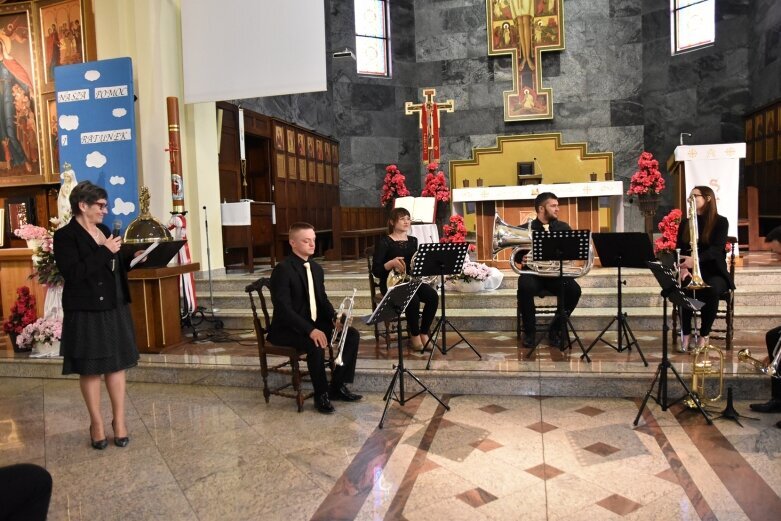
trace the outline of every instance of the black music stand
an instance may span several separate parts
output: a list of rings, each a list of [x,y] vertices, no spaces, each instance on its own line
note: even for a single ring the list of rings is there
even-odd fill
[[[650,240],[647,234],[642,232],[596,233],[592,235],[593,241],[603,267],[617,267],[617,313],[593,341],[586,350],[587,354],[600,340],[619,353],[628,350],[635,346],[645,366],[648,365],[637,340],[629,325],[627,313],[623,311],[622,294],[622,286],[627,283],[622,278],[621,271],[622,267],[637,268],[647,268],[647,262],[655,260]],[[608,329],[617,321],[617,346],[602,338]]]
[[[649,398],[653,398],[655,402],[661,406],[662,411],[666,411],[671,406],[689,397],[709,424],[712,424],[712,420],[702,406],[699,399],[688,387],[668,358],[668,333],[670,329],[668,322],[668,300],[681,307],[685,307],[693,312],[699,310],[704,304],[703,302],[687,297],[682,291],[677,281],[677,275],[669,268],[658,262],[648,262],[647,264],[662,289],[661,295],[663,299],[663,317],[662,358],[649,389],[645,395],[633,425],[637,425]],[[671,370],[686,393],[672,402],[668,400],[668,378],[667,369]],[[651,396],[655,386],[658,386],[656,396]]]
[[[560,324],[562,337],[567,339],[567,343],[561,350],[563,351],[571,347],[573,343],[577,343],[582,351],[581,358],[591,361],[576,330],[573,325],[569,316],[566,312],[564,286],[563,261],[578,260],[586,261],[589,257],[589,248],[590,230],[560,230],[558,231],[533,231],[532,236],[532,261],[557,261],[559,265],[559,291],[557,307],[554,322]],[[573,337],[569,337],[571,330]]]
[[[400,405],[404,406],[406,402],[425,392],[427,392],[447,410],[451,409],[425,385],[410,371],[404,367],[401,327],[401,317],[409,303],[421,285],[422,280],[418,279],[390,287],[373,313],[364,320],[369,326],[382,321],[397,321],[398,341],[398,365],[394,367],[395,371],[389,386],[384,397],[386,404],[378,428],[383,429],[384,421],[391,401],[397,401]],[[422,389],[411,397],[405,398],[404,373],[409,375]],[[399,385],[399,395],[395,394],[395,386],[398,379]]]
[[[468,249],[468,242],[458,243],[425,243],[420,245],[415,255],[415,262],[410,274],[413,278],[428,276],[440,276],[440,303],[441,314],[428,340],[420,352],[424,352],[427,346],[431,343],[431,352],[426,366],[426,370],[430,369],[431,362],[437,346],[437,340],[441,332],[442,340],[440,350],[445,356],[449,350],[464,342],[474,351],[478,358],[482,358],[480,354],[475,348],[446,317],[446,304],[445,275],[455,275],[462,272]],[[449,348],[446,341],[446,329],[448,325],[461,339]]]

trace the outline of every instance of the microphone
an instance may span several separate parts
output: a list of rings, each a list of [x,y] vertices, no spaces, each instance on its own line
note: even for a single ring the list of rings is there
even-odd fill
[[[113,223],[112,237],[119,237],[121,228],[122,227],[122,223],[120,219],[116,219]],[[116,255],[115,253],[111,261],[111,267],[112,271],[115,271],[116,265]]]
[[[117,219],[113,222],[113,226],[112,235],[114,237],[119,237],[122,225],[122,224],[121,220]]]

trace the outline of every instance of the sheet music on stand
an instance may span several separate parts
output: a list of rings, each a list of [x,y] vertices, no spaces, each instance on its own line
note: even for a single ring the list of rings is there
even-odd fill
[[[678,306],[685,308],[693,312],[699,311],[704,306],[703,302],[687,296],[678,285],[677,280],[677,276],[673,269],[656,261],[651,262],[649,261],[647,265],[653,274],[662,289],[662,296]]]
[[[537,261],[582,260],[588,260],[589,256],[590,230],[560,230],[558,231],[532,231],[532,260]]]
[[[458,243],[427,243],[419,244],[418,249],[415,255],[415,262],[410,273],[411,277],[418,277],[438,275],[456,275],[461,273],[467,256],[469,244],[465,242]]]
[[[377,307],[371,315],[363,319],[367,325],[373,325],[381,321],[394,321],[404,312],[422,283],[421,279],[414,279],[409,282],[401,283],[394,286],[390,287]]]

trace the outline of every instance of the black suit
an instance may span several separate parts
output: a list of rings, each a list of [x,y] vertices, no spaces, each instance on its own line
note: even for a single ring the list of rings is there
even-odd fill
[[[562,286],[564,291],[564,305],[566,314],[569,315],[574,310],[578,303],[581,295],[581,289],[578,283],[571,277],[544,277],[528,274],[530,275],[520,275],[518,280],[517,301],[521,314],[523,328],[527,338],[533,338],[536,331],[536,309],[534,297],[546,291],[558,297]],[[570,226],[565,222],[556,220],[550,223],[549,231],[562,231],[571,230]],[[535,218],[531,223],[531,230],[536,231],[544,231],[543,223]],[[556,331],[564,327],[561,323],[554,322],[551,326],[551,331]]]
[[[112,264],[115,259],[126,301],[131,302],[126,272],[129,266],[129,259],[124,259],[120,253],[112,254],[110,250],[98,244],[85,228],[74,219],[54,233],[54,253],[56,264],[65,281],[62,297],[63,311],[103,311],[116,308],[118,304],[116,286]],[[109,228],[102,224],[96,225],[107,238],[112,234]]]
[[[726,262],[726,246],[729,223],[726,217],[717,215],[715,224],[706,245],[702,236],[704,229],[704,219],[699,215],[697,219],[699,237],[698,246],[699,265],[703,280],[710,287],[695,291],[695,298],[705,303],[701,311],[700,336],[708,336],[718,311],[719,299],[728,289],[734,289],[734,284],[732,284]],[[685,217],[679,225],[677,244],[683,256],[691,256],[691,248],[688,238],[689,221]],[[681,309],[681,327],[683,334],[690,334],[692,313],[687,309]]]
[[[324,349],[317,347],[308,335],[315,329],[323,330],[329,342],[333,331],[333,323],[336,313],[326,294],[322,267],[314,261],[309,261],[314,284],[317,313],[317,320],[312,322],[310,310],[306,271],[303,259],[292,253],[278,264],[273,270],[270,281],[271,294],[274,310],[267,338],[273,344],[294,346],[298,351],[307,353],[307,364],[316,396],[328,392],[328,384],[325,369]],[[351,327],[348,331],[342,357],[344,365],[334,367],[331,384],[336,387],[353,381],[359,341],[358,331]]]

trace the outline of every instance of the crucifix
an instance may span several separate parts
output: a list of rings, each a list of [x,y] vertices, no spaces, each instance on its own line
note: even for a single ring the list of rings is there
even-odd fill
[[[452,99],[442,103],[438,103],[433,100],[437,90],[431,88],[427,88],[423,89],[424,103],[415,104],[411,102],[405,102],[405,115],[412,115],[419,112],[419,127],[421,128],[422,150],[422,159],[425,166],[431,163],[438,163],[440,158],[439,117],[439,112],[443,110],[450,113],[454,112],[454,102]]]

